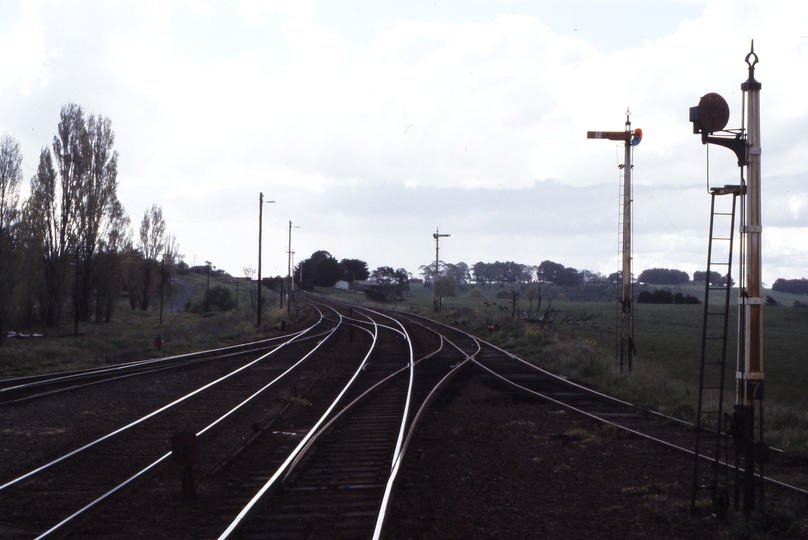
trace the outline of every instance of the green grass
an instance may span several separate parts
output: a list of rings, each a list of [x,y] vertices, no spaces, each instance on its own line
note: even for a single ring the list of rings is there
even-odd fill
[[[70,313],[63,314],[60,328],[26,328],[25,333],[41,333],[45,338],[8,339],[0,348],[0,379],[44,372],[70,370],[159,356],[166,356],[262,338],[274,333],[281,320],[286,320],[291,323],[299,322],[302,314],[294,311],[290,321],[287,311],[278,309],[278,296],[265,288],[262,292],[266,307],[262,317],[262,328],[256,328],[256,315],[250,301],[249,289],[239,282],[238,308],[230,311],[195,314],[184,311],[169,314],[168,307],[178,291],[165,292],[163,321],[160,325],[159,294],[148,311],[131,310],[126,299],[122,297],[110,323],[79,322],[79,336],[73,336],[73,320]],[[193,302],[204,300],[207,283],[206,277],[192,274],[179,277],[195,286]],[[236,286],[232,278],[212,278],[210,284],[229,288],[235,296]],[[153,340],[159,333],[165,341],[160,352],[155,349]]]

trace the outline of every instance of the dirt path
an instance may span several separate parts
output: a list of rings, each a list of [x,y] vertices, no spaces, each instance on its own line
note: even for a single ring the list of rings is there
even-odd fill
[[[180,288],[180,294],[171,304],[169,308],[169,312],[176,312],[184,310],[185,305],[190,301],[194,291],[193,285],[179,278],[174,279]]]

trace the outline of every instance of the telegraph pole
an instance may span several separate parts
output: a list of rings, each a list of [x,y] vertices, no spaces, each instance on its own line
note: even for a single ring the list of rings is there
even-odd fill
[[[632,371],[633,363],[634,344],[633,335],[633,305],[632,276],[631,267],[632,261],[631,242],[632,194],[631,177],[633,168],[632,161],[632,148],[640,143],[642,136],[642,130],[638,129],[632,132],[630,120],[630,111],[626,110],[625,131],[587,131],[587,139],[604,139],[624,142],[624,162],[620,167],[623,171],[622,224],[622,288],[620,301],[621,311],[621,327],[620,368],[622,372],[626,366],[628,371]]]
[[[291,306],[293,291],[294,290],[292,274],[291,273],[292,264],[291,263],[292,254],[294,253],[291,248],[291,238],[292,228],[299,228],[299,226],[293,227],[291,219],[289,222],[288,241],[288,249],[287,253],[288,257],[288,266],[287,277],[289,281],[288,293],[289,295],[287,303],[287,309],[290,314],[291,312]]]
[[[434,312],[440,312],[441,310],[442,298],[439,298],[438,291],[439,261],[439,238],[450,237],[450,234],[443,234],[439,233],[439,228],[436,228],[436,233],[433,233],[433,237],[436,241],[436,259],[434,279],[433,287],[434,291]]]
[[[262,266],[262,218],[264,199],[262,191],[259,195],[259,223],[258,246],[258,271],[257,306],[257,321],[256,325],[260,327],[261,323],[262,306],[261,301],[261,282],[262,276],[261,272]],[[267,204],[271,204],[276,201],[266,201]]]

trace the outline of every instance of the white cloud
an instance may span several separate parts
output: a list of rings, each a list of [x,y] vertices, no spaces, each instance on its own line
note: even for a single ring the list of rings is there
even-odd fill
[[[808,100],[804,98],[807,5],[782,0],[694,2],[704,13],[672,22],[665,16],[693,3],[667,3],[641,21],[643,38],[627,46],[603,41],[608,20],[594,19],[589,13],[637,14],[639,3],[558,3],[543,12],[525,3],[495,3],[459,10],[376,5],[361,25],[324,17],[332,3],[241,0],[235,8],[227,2],[178,1],[125,5],[89,1],[81,11],[58,1],[25,2],[17,21],[0,35],[0,116],[21,140],[28,165],[54,135],[60,105],[72,100],[113,120],[120,155],[121,198],[134,217],[153,203],[162,204],[166,218],[175,220],[182,251],[240,268],[253,258],[254,199],[261,190],[277,200],[269,219],[301,221],[301,247],[330,250],[339,257],[366,257],[372,265],[416,267],[428,259],[430,235],[436,225],[454,231],[447,260],[513,260],[535,264],[547,258],[575,267],[611,272],[616,253],[617,181],[622,151],[613,143],[585,139],[586,130],[622,130],[628,106],[633,128],[642,127],[646,137],[635,151],[635,269],[661,265],[694,271],[703,263],[709,202],[705,189],[705,151],[688,123],[688,110],[705,92],[721,92],[732,107],[730,126],[740,126],[740,84],[746,77],[745,57],[752,37],[760,60],[756,75],[762,83],[764,210],[766,275],[795,277],[802,228],[808,226],[806,168]],[[710,152],[711,184],[737,183],[738,169],[730,152],[714,147]]]

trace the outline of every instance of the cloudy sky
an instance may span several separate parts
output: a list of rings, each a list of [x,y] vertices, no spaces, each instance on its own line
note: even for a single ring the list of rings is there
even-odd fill
[[[634,153],[634,271],[664,266],[691,272],[705,268],[710,200],[706,182],[714,186],[738,182],[739,170],[730,151],[712,146],[708,169],[705,150],[688,122],[688,110],[707,92],[719,92],[731,106],[730,127],[741,127],[741,84],[747,77],[745,58],[753,38],[759,59],[755,78],[761,82],[764,282],[808,276],[808,4],[792,0],[497,0],[326,1],[306,0],[183,0],[111,1],[9,0],[0,5],[0,130],[20,139],[26,179],[34,174],[40,149],[53,141],[61,106],[71,102],[112,119],[119,154],[119,197],[136,225],[151,204],[159,204],[188,264],[210,261],[234,275],[257,266],[258,192],[275,201],[264,210],[264,275],[285,273],[289,220],[296,261],[321,248],[340,258],[358,258],[376,266],[404,267],[413,273],[434,258],[433,231],[452,234],[441,243],[441,258],[448,262],[513,261],[535,265],[546,259],[607,274],[617,270],[620,143],[586,140],[586,130],[623,130],[628,107],[633,128],[641,127],[645,137]]]

